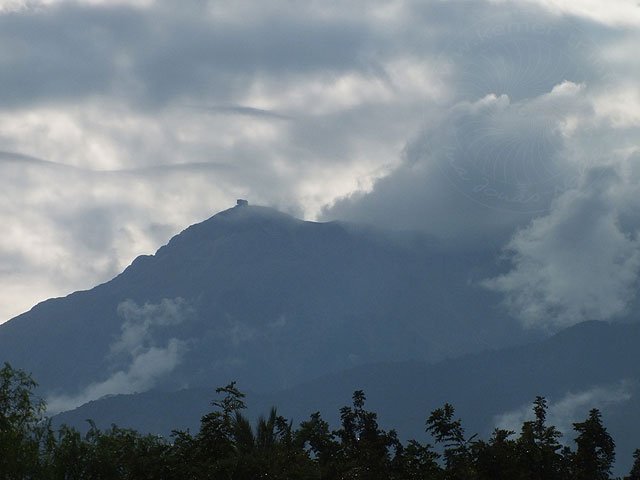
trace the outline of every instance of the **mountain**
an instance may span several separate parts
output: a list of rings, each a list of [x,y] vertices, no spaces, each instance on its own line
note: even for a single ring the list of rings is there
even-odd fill
[[[317,376],[368,363],[411,360],[431,362],[448,357],[523,342],[533,337],[497,309],[498,297],[478,286],[478,281],[495,273],[494,257],[482,252],[461,254],[420,235],[393,233],[362,226],[336,222],[322,223],[302,221],[269,208],[239,205],[185,230],[152,255],[138,257],[126,270],[108,283],[61,298],[48,300],[0,326],[0,351],[3,359],[34,374],[53,411],[68,409],[106,394],[139,392],[155,388],[168,390],[225,384],[232,378],[260,393],[290,387]]]
[[[602,322],[586,322],[561,332],[548,339],[527,345],[469,355],[432,364],[410,361],[364,365],[314,379],[291,388],[267,394],[248,393],[247,400],[250,416],[265,414],[272,405],[297,424],[318,410],[335,426],[339,423],[339,408],[350,403],[351,392],[362,388],[368,396],[368,408],[378,413],[382,425],[388,428],[397,428],[401,437],[425,440],[424,424],[429,412],[447,402],[452,403],[469,434],[477,433],[486,438],[497,424],[518,430],[537,395],[545,395],[550,402],[549,419],[565,433],[564,441],[570,444],[575,436],[570,423],[584,420],[592,407],[602,409],[604,422],[616,441],[618,456],[617,470],[622,473],[629,470],[633,451],[640,446],[640,386],[638,382],[640,375],[640,324],[610,324]],[[188,389],[172,392],[155,391],[134,395],[118,395],[91,402],[75,410],[58,415],[53,421],[87,429],[85,419],[95,419],[105,429],[113,423],[131,426],[141,431],[167,435],[174,429],[198,430],[200,416],[212,409],[210,402],[215,396],[213,385],[208,388]]]
[[[274,404],[297,422],[319,409],[335,424],[339,408],[348,403],[355,388],[367,391],[370,408],[379,412],[383,425],[397,427],[402,435],[424,438],[424,420],[429,411],[447,402],[455,404],[469,431],[485,434],[496,424],[517,427],[536,395],[547,395],[552,402],[550,412],[570,433],[571,421],[583,420],[589,407],[599,407],[618,442],[622,465],[636,446],[640,422],[637,379],[640,375],[640,324],[586,322],[547,338],[522,329],[498,307],[500,298],[479,286],[480,280],[499,274],[495,252],[452,251],[448,246],[418,234],[393,232],[342,222],[319,223],[303,221],[269,208],[237,205],[183,231],[152,255],[138,257],[126,270],[108,283],[61,298],[48,300],[0,326],[0,359],[31,373],[40,384],[39,392],[47,399],[50,413],[66,411],[55,420],[81,426],[87,417],[104,426],[112,422],[150,432],[167,433],[171,428],[197,427],[200,415],[208,410],[215,388],[236,379],[249,394],[249,404],[255,416]]]

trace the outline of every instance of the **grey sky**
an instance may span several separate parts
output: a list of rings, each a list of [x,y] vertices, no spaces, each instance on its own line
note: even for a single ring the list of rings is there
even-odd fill
[[[183,228],[233,204],[238,196],[309,218],[342,218],[404,229],[418,229],[451,241],[458,248],[506,247],[510,260],[505,275],[486,284],[504,294],[505,306],[525,323],[551,328],[589,318],[617,318],[635,296],[638,268],[637,252],[640,118],[639,63],[636,55],[640,9],[634,1],[574,0],[387,1],[291,2],[238,0],[234,2],[126,0],[0,0],[0,220],[5,228],[0,238],[0,322],[9,319],[41,300],[91,286],[120,272],[137,254],[150,253]],[[574,244],[568,230],[586,240],[571,263],[559,253]],[[588,302],[576,292],[598,292]],[[590,270],[595,252],[604,252]]]

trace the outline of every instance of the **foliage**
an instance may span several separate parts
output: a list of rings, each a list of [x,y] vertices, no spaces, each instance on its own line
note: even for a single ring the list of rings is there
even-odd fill
[[[631,471],[629,475],[630,476],[625,477],[625,480],[640,480],[640,449],[636,449],[633,455],[634,461],[634,463]]]
[[[432,412],[426,422],[427,427],[426,429],[434,438],[436,442],[444,445],[445,473],[444,478],[447,480],[464,480],[475,477],[475,470],[473,460],[471,453],[471,448],[475,435],[469,439],[465,439],[465,433],[460,419],[454,421],[453,417],[455,410],[453,406],[447,403],[442,407]]]
[[[561,434],[556,427],[546,425],[547,405],[546,398],[538,396],[534,402],[533,409],[536,420],[524,422],[520,437],[517,442],[517,455],[519,459],[519,468],[521,477],[534,480],[561,480],[565,478],[566,473],[563,467],[564,456],[559,453],[562,447],[559,441]]]
[[[20,479],[38,476],[41,472],[41,450],[46,447],[49,432],[47,424],[43,416],[44,408],[44,403],[40,400],[35,399],[33,392],[37,384],[28,375],[21,371],[15,370],[6,362],[0,372],[0,474],[3,479]]]
[[[253,425],[244,414],[244,394],[232,383],[215,391],[221,397],[212,403],[213,411],[202,417],[199,431],[194,435],[187,431],[175,431],[170,440],[114,426],[102,432],[93,422],[85,436],[65,425],[54,433],[43,414],[45,405],[33,395],[35,383],[28,375],[5,364],[0,371],[0,480],[42,479],[47,480],[116,479],[212,479],[247,480],[251,479],[400,480],[610,480],[616,445],[603,424],[601,413],[593,408],[585,420],[574,424],[576,450],[560,444],[561,433],[555,427],[547,424],[547,401],[538,396],[533,403],[534,420],[524,422],[518,437],[514,431],[496,429],[488,440],[466,435],[460,419],[456,418],[454,406],[447,404],[433,411],[426,420],[426,433],[430,434],[437,448],[412,439],[404,444],[393,430],[387,431],[381,428],[375,413],[365,408],[366,396],[360,389],[354,392],[351,405],[340,409],[340,427],[334,431],[317,411],[296,428],[274,408]],[[636,450],[634,467],[625,480],[640,480],[640,450]]]
[[[592,409],[589,413],[588,417],[584,422],[578,423],[574,423],[574,430],[579,433],[575,441],[577,445],[577,450],[574,457],[575,478],[579,480],[605,480],[609,478],[615,457],[615,445],[613,440],[602,423],[600,412],[596,409]]]

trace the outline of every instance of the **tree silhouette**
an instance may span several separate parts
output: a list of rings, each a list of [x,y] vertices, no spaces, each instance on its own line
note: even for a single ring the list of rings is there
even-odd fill
[[[333,431],[317,411],[297,428],[273,408],[264,416],[258,418],[254,426],[244,414],[244,394],[232,383],[215,391],[223,397],[212,402],[213,411],[202,417],[200,431],[194,435],[186,431],[174,431],[171,441],[152,435],[142,435],[134,430],[117,427],[101,430],[92,422],[87,434],[83,436],[73,428],[62,426],[55,435],[43,414],[44,404],[32,394],[36,384],[28,375],[5,364],[0,371],[0,480],[40,479],[45,480],[137,480],[176,479],[252,480],[262,478],[283,480],[609,480],[615,456],[615,444],[603,424],[600,411],[592,409],[585,421],[574,423],[576,451],[559,443],[560,434],[556,427],[547,424],[547,403],[544,397],[536,397],[533,408],[535,419],[524,422],[518,439],[513,431],[496,429],[487,441],[467,436],[450,403],[434,410],[426,420],[426,429],[443,451],[442,457],[429,445],[412,439],[404,445],[393,430],[385,431],[378,424],[377,414],[365,408],[366,395],[361,390],[354,391],[352,405],[340,409],[340,427]],[[640,449],[634,452],[634,465],[625,480],[640,480]]]
[[[43,401],[35,398],[34,390],[37,385],[35,381],[23,371],[13,369],[10,364],[6,363],[0,371],[0,472],[8,479],[35,478],[41,474],[41,446],[46,448],[49,438],[50,430],[44,418],[45,405]]]
[[[636,449],[633,455],[634,461],[634,463],[630,472],[629,476],[625,477],[625,480],[640,480],[640,449]]]
[[[426,423],[427,427],[426,429],[434,438],[437,443],[443,444],[444,448],[444,457],[446,469],[445,475],[445,479],[449,480],[466,480],[474,477],[475,473],[474,466],[472,460],[470,447],[476,435],[474,435],[466,440],[460,419],[454,420],[453,418],[455,411],[454,407],[450,404],[446,403],[443,407],[432,412]]]
[[[386,432],[379,428],[376,413],[368,411],[364,408],[366,397],[363,391],[357,389],[352,396],[353,406],[341,408],[341,428],[334,432],[340,443],[336,455],[343,478],[359,478],[367,480],[388,479],[392,468],[390,449],[394,448],[394,454],[398,454],[398,441],[395,432]]]
[[[547,425],[546,421],[548,406],[545,397],[537,396],[534,402],[533,408],[535,420],[523,422],[521,433],[517,443],[520,476],[525,479],[538,480],[564,480],[562,467],[563,457],[559,452],[562,447],[559,441],[561,434],[556,427]]]
[[[613,440],[602,423],[601,418],[601,412],[597,409],[592,409],[589,413],[588,417],[584,422],[574,423],[574,430],[579,433],[575,440],[577,447],[574,459],[574,471],[576,480],[605,480],[609,478],[615,457],[615,445]]]

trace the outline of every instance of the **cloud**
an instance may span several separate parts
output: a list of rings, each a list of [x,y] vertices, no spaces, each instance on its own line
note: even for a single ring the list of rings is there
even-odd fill
[[[607,3],[606,5],[597,0],[526,0],[532,3],[540,5],[558,15],[573,15],[583,17],[595,22],[602,23],[606,25],[615,26],[635,27],[640,25],[640,7],[636,0],[614,0]],[[504,3],[511,0],[492,0],[498,3]]]
[[[478,242],[484,237],[494,237],[494,244],[504,242],[514,229],[525,224],[536,215],[548,211],[554,199],[559,193],[572,188],[593,159],[589,157],[579,158],[569,154],[573,140],[568,124],[590,115],[592,111],[583,86],[568,82],[563,82],[540,96],[515,102],[506,95],[488,95],[474,102],[460,102],[443,113],[439,119],[428,126],[406,149],[404,162],[389,174],[377,181],[371,191],[352,194],[336,202],[324,215],[328,218],[334,217],[363,220],[400,229],[419,229],[436,236],[460,242]]]
[[[185,301],[179,297],[172,300],[164,299],[158,304],[145,304],[140,306],[131,300],[127,300],[119,304],[117,310],[119,316],[125,320],[121,327],[121,337],[109,347],[111,354],[115,356],[122,354],[130,355],[135,357],[139,352],[144,350],[149,343],[153,341],[154,329],[178,325],[184,322],[190,310]]]
[[[55,2],[35,8],[26,8],[17,14],[0,16],[0,38],[8,55],[2,55],[2,83],[6,87],[0,95],[3,105],[13,105],[85,98],[96,94],[117,97],[147,108],[169,103],[180,97],[232,98],[250,86],[256,73],[286,72],[303,74],[319,70],[338,71],[358,65],[358,51],[368,35],[367,24],[354,17],[325,22],[312,20],[301,11],[284,8],[276,12],[264,8],[243,17],[242,22],[224,20],[216,10],[199,1],[183,1],[178,9],[173,2],[161,1],[148,8],[140,8],[131,2],[106,3],[98,6],[89,2]]]
[[[8,260],[2,263],[3,274],[0,279],[4,292],[12,294],[2,302],[2,316],[7,319],[46,297],[84,288],[100,281],[107,281],[125,268],[135,256],[152,252],[188,223],[207,218],[215,207],[215,201],[223,202],[229,194],[219,190],[217,199],[211,186],[212,178],[219,177],[214,166],[203,172],[196,168],[182,167],[178,173],[181,181],[176,185],[172,171],[106,173],[18,159],[13,161],[0,161],[0,176],[3,186],[0,190],[0,217],[5,226],[0,239],[0,256]],[[186,223],[182,215],[185,209],[193,213]],[[193,188],[189,197],[182,194],[184,188]],[[197,194],[207,192],[208,201]]]
[[[548,215],[533,220],[530,225],[516,233],[507,247],[511,269],[508,273],[485,282],[487,287],[505,294],[505,303],[509,310],[527,326],[544,328],[552,330],[588,320],[604,320],[622,316],[635,296],[640,265],[640,247],[637,218],[631,218],[625,226],[621,221],[623,209],[637,208],[637,187],[624,195],[621,176],[612,168],[591,170],[578,189],[569,191],[559,197]]]
[[[498,248],[535,217],[547,213],[557,187],[560,194],[578,184],[582,167],[602,164],[612,151],[625,149],[637,135],[636,34],[618,19],[632,16],[618,4],[604,13],[616,18],[602,23],[580,12],[579,2],[392,2],[380,1],[308,2],[294,9],[284,0],[220,2],[149,0],[11,0],[0,2],[0,145],[6,154],[0,156],[0,260],[0,322],[23,311],[38,301],[104,282],[127,266],[137,254],[151,253],[181,229],[233,204],[238,197],[310,218],[344,218],[398,228],[420,229],[469,248]],[[471,182],[461,175],[461,167],[471,173]]]
[[[128,369],[116,372],[104,381],[90,384],[81,393],[72,396],[64,395],[54,395],[47,398],[47,413],[53,415],[62,411],[70,410],[91,401],[96,400],[106,395],[119,394],[128,394],[147,391],[155,385],[158,379],[173,371],[179,363],[186,348],[186,343],[172,338],[164,348],[153,347],[149,348],[139,355],[133,358],[132,362]]]
[[[213,114],[236,115],[242,115],[258,117],[267,119],[286,120],[292,119],[287,115],[270,110],[238,105],[215,105],[217,106],[202,107],[203,110]]]
[[[569,392],[557,400],[548,399],[547,424],[556,426],[563,435],[569,435],[572,430],[572,423],[580,421],[585,418],[588,411],[593,408],[604,409],[629,401],[632,397],[634,389],[632,382],[623,381],[616,384],[610,385],[595,386],[589,389],[578,392]],[[519,432],[523,423],[534,419],[532,406],[528,404],[498,415],[494,417],[494,427]]]
[[[621,105],[634,105],[628,97],[615,99],[610,94],[629,91],[612,72],[610,59],[601,53],[606,45],[613,45],[630,34],[613,35],[608,31],[575,18],[558,17],[533,2],[516,9],[508,2],[495,11],[485,5],[478,9],[476,20],[458,33],[448,35],[449,42],[437,45],[442,49],[433,66],[445,86],[438,105],[425,114],[422,130],[408,142],[401,162],[370,178],[362,187],[335,201],[325,210],[322,218],[359,220],[403,229],[418,229],[444,239],[450,245],[461,244],[466,248],[498,247],[508,241],[515,229],[522,228],[535,218],[548,212],[557,196],[577,186],[586,170],[595,166],[609,164],[623,145],[629,149],[634,143],[638,125],[613,125],[613,115],[632,122],[636,108],[630,106],[621,112]],[[457,11],[453,7],[446,12],[455,16]],[[491,10],[495,17],[484,16]]]
[[[65,4],[87,5],[92,6],[117,5],[121,5],[140,8],[148,7],[154,4],[156,0],[0,0],[0,14],[38,10],[48,7]]]
[[[72,409],[90,401],[98,399],[106,395],[143,392],[155,386],[162,377],[172,372],[180,363],[184,354],[188,349],[188,342],[172,337],[163,345],[156,345],[155,335],[161,329],[181,324],[189,318],[191,310],[182,298],[164,299],[158,304],[145,304],[141,306],[130,300],[121,303],[118,307],[118,313],[124,320],[119,338],[111,344],[109,356],[112,364],[125,364],[105,380],[92,383],[76,395],[52,394],[47,399],[47,412],[53,414]]]
[[[611,69],[613,58],[602,52],[610,52],[631,34],[615,35],[569,16],[547,18],[537,10],[528,22],[511,13],[508,2],[501,4],[506,13],[500,20],[490,23],[481,16],[472,32],[466,31],[445,46],[441,70],[448,81],[448,94],[438,109],[426,118],[423,129],[407,144],[402,162],[325,209],[323,218],[356,220],[403,229],[418,229],[441,239],[449,248],[497,250],[505,245],[508,272],[483,284],[504,295],[505,308],[525,325],[552,331],[589,319],[622,319],[635,299],[639,263],[637,235],[640,224],[633,212],[638,206],[637,151],[639,98],[635,87],[631,87],[622,67]]]

